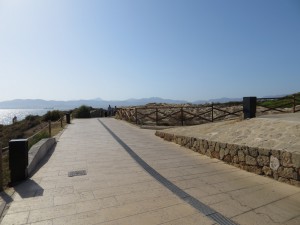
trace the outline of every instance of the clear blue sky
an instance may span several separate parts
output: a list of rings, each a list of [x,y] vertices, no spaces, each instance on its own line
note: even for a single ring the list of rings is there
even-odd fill
[[[40,98],[48,100],[68,100],[101,98],[107,100],[121,100],[130,98],[159,97],[192,101],[200,99],[227,97],[260,96],[291,93],[300,91],[300,0],[141,0],[0,0],[0,101],[21,98]]]

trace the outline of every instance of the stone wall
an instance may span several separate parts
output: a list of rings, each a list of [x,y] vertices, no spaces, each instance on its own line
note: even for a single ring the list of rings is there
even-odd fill
[[[209,156],[209,157],[219,159],[229,164],[250,172],[270,177],[279,181],[295,185],[300,187],[300,155],[284,151],[254,147],[243,146],[234,144],[222,143],[201,139],[176,135],[163,132],[164,131],[156,131],[156,135],[167,141],[174,142],[201,154]]]

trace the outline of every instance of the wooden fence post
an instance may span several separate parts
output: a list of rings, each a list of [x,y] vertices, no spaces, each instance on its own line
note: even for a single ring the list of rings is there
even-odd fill
[[[138,124],[138,121],[137,114],[138,116],[137,112],[137,108],[135,108],[135,123]]]
[[[183,127],[184,123],[184,118],[183,115],[184,117],[183,112],[183,107],[181,107],[181,124]]]
[[[158,108],[156,108],[156,127],[158,124]]]
[[[63,115],[60,120],[61,124],[61,128],[63,128]]]
[[[211,122],[214,122],[214,113],[213,115],[214,111],[214,105],[212,101],[211,108]]]
[[[51,137],[52,136],[51,133],[51,120],[48,121],[49,131],[49,136]]]
[[[0,143],[0,191],[4,190],[3,189],[3,170],[2,161],[3,163],[2,154],[2,150],[1,141]]]
[[[295,110],[296,106],[296,99],[294,94],[293,97],[293,112],[294,114],[296,112],[296,108]]]

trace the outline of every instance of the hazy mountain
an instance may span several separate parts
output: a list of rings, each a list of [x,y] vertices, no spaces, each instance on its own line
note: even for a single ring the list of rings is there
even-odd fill
[[[148,98],[136,99],[134,98],[126,100],[113,101],[109,101],[99,98],[88,100],[80,100],[60,101],[36,99],[18,99],[7,101],[0,102],[0,108],[5,109],[42,109],[47,108],[52,109],[72,109],[78,107],[82,105],[86,105],[91,106],[97,108],[107,108],[110,104],[113,108],[115,106],[119,107],[124,106],[133,106],[144,105],[150,103],[158,103],[181,104],[187,103],[189,102],[183,100],[179,100],[165,99],[157,97]],[[198,104],[211,103],[211,102],[218,103],[222,103],[234,101],[242,101],[242,98],[223,98],[204,100],[200,100],[189,103]],[[283,96],[285,95],[277,95],[276,97]],[[267,96],[270,97],[274,97],[276,96]]]
[[[12,109],[16,108],[21,109],[40,109],[47,108],[52,109],[50,108],[59,109],[72,109],[78,107],[82,105],[86,105],[91,106],[97,108],[107,108],[110,104],[112,107],[117,106],[117,107],[124,106],[129,106],[144,105],[150,103],[165,103],[174,104],[187,103],[187,101],[175,100],[158,98],[157,96],[152,98],[135,99],[131,99],[120,101],[109,101],[100,99],[100,98],[88,100],[79,100],[61,101],[57,101],[51,100],[51,101],[39,99],[18,99],[7,101],[0,102],[0,108],[5,109],[3,108]]]

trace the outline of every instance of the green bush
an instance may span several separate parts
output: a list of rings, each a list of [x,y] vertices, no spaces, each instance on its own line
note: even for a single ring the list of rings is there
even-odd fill
[[[56,121],[60,119],[63,114],[61,111],[57,110],[52,110],[54,111],[49,111],[43,116],[43,120],[46,121],[50,121],[48,120],[55,121]]]
[[[91,107],[85,106],[87,105],[83,105],[78,108],[79,109],[74,110],[74,117],[79,118],[91,118],[91,114],[90,113]]]
[[[47,131],[43,131],[34,136],[29,140],[29,149],[35,144],[41,140],[45,138],[49,138],[50,136],[48,132]]]

